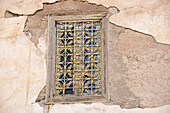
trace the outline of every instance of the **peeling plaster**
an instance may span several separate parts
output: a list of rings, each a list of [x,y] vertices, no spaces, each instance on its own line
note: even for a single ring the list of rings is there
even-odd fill
[[[134,17],[132,16],[131,19],[129,20],[137,19],[137,20],[134,20],[134,23],[131,23],[131,21],[127,20],[122,24],[123,21],[125,17],[129,18],[129,16],[125,14],[128,14],[132,12],[132,15],[135,15],[135,14],[133,14],[136,10],[136,9],[143,10],[143,12],[141,12],[141,15],[138,11],[136,14],[137,15],[139,15],[139,17],[144,14],[146,13],[145,17],[149,17],[148,15],[150,15],[150,19],[151,18],[147,24],[152,24],[150,23],[154,22],[153,24],[157,23],[157,19],[154,23],[155,17],[162,17],[166,16],[166,14],[167,13],[163,12],[164,16],[160,15],[158,15],[154,12],[146,7],[138,5],[132,5],[124,8],[120,7],[119,8],[120,4],[119,5],[113,4],[115,5],[109,4],[104,6],[110,7],[109,10],[110,14],[112,14],[110,21],[111,22],[117,25],[122,26],[122,28],[126,27],[127,28],[132,29],[132,31],[140,31],[141,34],[144,34],[150,36],[152,35],[160,42],[166,43],[170,43],[169,38],[170,37],[166,37],[166,41],[163,36],[159,37],[159,33],[158,35],[154,35],[155,34],[154,32],[159,30],[160,29],[161,30],[163,24],[169,25],[170,24],[166,23],[167,21],[166,19],[164,24],[164,20],[160,25],[162,25],[158,27],[161,27],[157,29],[157,26],[152,28],[156,28],[155,31],[150,28],[149,28],[148,32],[146,29],[146,31],[139,27],[146,25],[145,24],[147,23],[144,21],[145,22],[142,21],[140,26],[134,27],[135,22],[138,25],[138,17]],[[3,23],[5,19],[3,18],[0,19],[0,21],[2,28],[0,28],[0,39],[6,39],[6,37],[11,38],[9,39],[14,38],[17,36],[21,35],[23,30],[24,26],[23,26],[26,20],[27,16],[31,16],[37,12],[41,11],[43,8],[43,4],[46,3],[53,3],[57,1],[55,0],[46,0],[38,1],[38,0],[33,4],[36,4],[34,8],[36,9],[32,9],[27,12],[27,11],[22,10],[18,12],[18,11],[17,7],[21,7],[21,9],[25,9],[20,5],[27,4],[31,4],[30,6],[28,5],[28,7],[32,6],[33,3],[28,2],[24,1],[19,1],[16,3],[17,5],[11,8],[9,7],[4,11],[3,16],[5,15],[6,19],[10,20],[10,22],[14,24],[14,26],[18,25],[17,29],[15,29],[15,34],[11,34],[14,32],[14,29],[10,27],[13,25],[10,25],[6,24],[9,26],[4,27],[6,23]],[[26,32],[28,33],[27,36],[31,43],[35,45],[36,49],[44,56],[45,59],[46,53],[46,49],[40,47],[42,46],[39,45],[45,45],[43,44],[47,41],[40,42],[40,39],[37,40],[37,42],[32,40],[30,40],[34,38],[30,32]],[[88,0],[89,3],[98,4],[102,1],[96,0]],[[124,62],[125,63],[134,58],[123,56]],[[27,98],[26,102],[29,107],[28,96],[29,94],[27,94]],[[103,2],[102,5],[105,4],[110,3],[110,1],[106,0],[104,4]],[[167,31],[166,31],[164,36],[169,36]],[[169,29],[168,25],[164,27],[167,29]],[[165,3],[169,4],[169,0]],[[136,62],[137,61],[140,60],[135,58]],[[152,62],[155,62],[157,60],[152,60]],[[132,90],[130,93],[134,94]],[[167,15],[167,19],[168,17],[169,19],[169,15]],[[162,44],[165,45],[170,46],[167,44]],[[29,83],[27,89],[29,89]],[[117,6],[118,6],[118,8],[114,7]],[[166,7],[162,8],[165,9]],[[18,21],[18,23],[15,22]],[[148,28],[147,25],[146,28]],[[28,81],[30,80],[28,79],[27,79]],[[95,2],[97,1],[98,3]],[[21,23],[22,25],[19,24]],[[155,42],[158,44],[156,41]],[[22,23],[21,21],[22,19]]]
[[[7,18],[1,18],[0,21],[0,39],[7,39],[5,38],[11,39],[23,34],[23,30],[25,25],[25,22],[27,18],[26,16],[19,16],[21,17]]]
[[[169,18],[170,20],[170,15],[164,16],[152,14],[151,12],[147,10],[143,7],[139,6],[135,6],[121,10],[120,11],[119,13],[110,17],[110,22],[111,22],[119,26],[125,27],[142,33],[151,35],[159,42],[166,43],[170,44],[170,39],[169,37],[170,33],[169,31],[170,27],[170,23]]]
[[[110,7],[115,7],[115,6],[120,10],[120,14],[115,15],[110,18],[110,22],[111,22],[117,25],[128,28],[144,33],[154,36],[157,41],[160,42],[165,43],[169,43],[170,45],[170,37],[169,39],[170,32],[167,30],[170,29],[170,23],[169,21],[170,17],[170,13],[167,11],[170,10],[170,2],[167,0],[161,1],[161,2],[158,0],[154,0],[146,3],[145,1],[136,1],[134,2],[130,1],[126,1],[126,5],[125,2],[120,0],[119,2],[118,2],[114,0],[110,1],[110,0],[101,1],[103,0],[88,0],[84,2],[86,2],[96,4],[103,5],[109,8]],[[35,7],[38,8],[33,10],[35,11],[31,13],[27,13],[28,8],[26,9],[22,8],[24,13],[20,13],[23,11],[21,10],[16,9],[18,8],[10,9],[11,8],[6,9],[13,13],[22,15],[26,16],[27,15],[32,15],[39,10],[42,10],[43,8],[43,4],[46,3],[54,3],[59,1],[61,0],[46,0],[38,1],[38,0],[34,3],[39,7]],[[132,11],[132,12],[136,10],[136,8],[140,8],[144,10],[143,14],[139,15],[139,17],[137,17],[133,14],[131,15],[134,15],[133,19],[131,19],[130,15],[125,16],[127,11]],[[23,3],[24,5],[30,3],[25,1],[24,2],[17,2],[17,4],[20,3],[19,4]],[[143,20],[144,21],[138,22],[138,21],[142,19],[142,17],[146,17],[148,16],[148,18],[143,18]],[[160,21],[164,22],[163,24],[159,23]],[[146,11],[148,14],[147,16],[145,13]],[[27,7],[30,7],[28,4]],[[123,17],[120,15],[124,15]],[[159,28],[159,32],[157,32],[158,30]],[[33,9],[30,8],[32,11]],[[13,11],[16,10],[18,11]],[[146,28],[143,27],[145,26]],[[80,1],[82,0],[78,0]],[[150,18],[149,16],[150,14]],[[163,25],[164,23],[164,27]]]

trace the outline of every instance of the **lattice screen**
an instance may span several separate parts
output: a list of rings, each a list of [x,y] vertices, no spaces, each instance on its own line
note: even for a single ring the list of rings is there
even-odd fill
[[[55,96],[84,96],[101,95],[102,86],[101,79],[101,22],[99,21],[90,21],[88,22],[57,22],[56,25],[56,30],[57,34],[56,39],[57,39],[56,44],[56,76],[55,83],[56,87],[55,92]]]

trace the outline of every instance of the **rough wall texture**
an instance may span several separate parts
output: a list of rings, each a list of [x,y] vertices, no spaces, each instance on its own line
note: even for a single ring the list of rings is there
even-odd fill
[[[126,82],[131,92],[138,97],[140,97],[140,107],[144,107],[148,106],[152,107],[170,103],[170,89],[169,84],[170,76],[170,46],[157,43],[155,41],[151,36],[148,36],[137,32],[133,32],[130,30],[125,30],[124,32],[120,34],[118,43],[119,49],[122,54],[123,63],[126,64],[127,68],[127,75]]]
[[[108,44],[108,52],[109,50],[108,57],[108,71],[109,77],[108,75],[109,86],[109,90],[110,104],[118,104],[122,107],[130,108],[133,107],[139,107],[140,102],[139,98],[134,96],[132,92],[131,93],[128,87],[126,82],[126,78],[127,74],[126,75],[127,69],[127,68],[125,64],[123,64],[122,55],[122,53],[120,52],[118,44],[120,33],[124,31],[126,29],[118,27],[110,23],[108,27],[109,27]]]
[[[170,37],[169,39],[170,33],[169,31],[170,27],[170,5],[170,1],[168,0],[149,0],[151,1],[145,0],[126,0],[126,2],[123,0],[118,0],[120,1],[114,0],[87,0],[92,3],[101,4],[107,7],[114,6],[115,6],[121,11],[117,14],[112,16],[110,19],[111,22],[116,24],[117,25],[121,26],[145,33],[154,36],[157,41],[164,43],[170,43]]]
[[[170,43],[170,37],[169,39],[170,33],[169,31],[170,27],[170,11],[169,13],[170,8],[170,4],[169,0],[149,0],[151,1],[145,0],[126,0],[126,2],[123,0],[118,0],[120,1],[114,0],[77,0],[80,1],[87,1],[91,3],[101,4],[107,7],[113,6],[117,7],[120,11],[117,15],[113,15],[110,19],[111,22],[116,24],[120,26],[124,26],[124,27],[139,31],[154,36],[157,41],[164,43]],[[62,0],[12,0],[8,1],[4,0],[0,0],[0,6],[1,4],[0,13],[0,17],[4,17],[4,14],[6,10],[8,10],[14,13],[20,14],[27,15],[35,13],[36,10],[39,10],[43,8],[43,4],[41,3],[51,3],[57,1],[64,1]]]
[[[100,5],[101,6],[93,5],[95,4],[90,4],[85,2],[73,1],[62,1],[64,2],[59,2],[51,4],[44,4],[44,8],[41,10],[37,12],[32,16],[28,16],[28,17],[24,31],[28,35],[32,34],[31,39],[35,45],[38,45],[39,39],[43,38],[47,39],[46,36],[47,38],[48,21],[48,15],[57,15],[55,16],[62,15],[68,15],[81,14],[85,14],[101,12],[107,12],[107,9],[104,7]]]
[[[122,107],[148,107],[146,106],[154,107],[170,103],[170,90],[169,86],[170,74],[170,46],[165,44],[156,43],[152,36],[149,36],[141,33],[126,29],[121,28],[111,24],[109,26],[109,70],[109,85],[110,97],[113,103],[115,102],[119,103]]]
[[[88,0],[88,2],[93,3],[101,4],[107,7],[116,6],[120,11],[120,12],[110,17],[110,22],[140,31],[137,32],[116,26],[110,23],[109,26],[109,37],[108,41],[109,49],[109,89],[110,105],[99,104],[85,105],[81,104],[69,105],[56,105],[52,106],[49,112],[52,113],[57,111],[60,112],[67,112],[71,108],[70,113],[82,112],[121,113],[169,113],[170,107],[168,106],[152,109],[143,109],[125,110],[112,105],[117,104],[123,107],[131,108],[132,107],[157,107],[170,103],[170,70],[169,72],[170,64],[170,47],[168,44],[170,43],[169,32],[170,25],[169,18],[170,14],[168,8],[169,3],[168,0],[162,0],[140,1],[142,0],[133,1],[129,0],[125,2],[124,0]],[[82,11],[87,14],[90,11],[106,11],[107,9],[102,6],[97,6],[94,4],[89,4],[85,2],[79,2],[79,6],[75,1],[60,2],[51,6],[48,4],[44,4],[44,10],[34,12],[43,8],[42,2],[53,2],[56,0],[14,0],[8,1],[0,0],[0,54],[1,54],[0,61],[0,91],[1,89],[0,98],[0,113],[43,113],[45,106],[39,106],[35,101],[40,91],[45,86],[46,74],[46,58],[47,32],[48,34],[47,25],[47,13],[58,15],[72,13]],[[10,18],[4,18],[6,10],[19,14],[18,17],[14,17],[6,13],[6,17],[12,17]],[[156,43],[152,36],[146,35],[139,32],[143,32],[154,36],[156,40],[167,44]],[[28,21],[26,22],[27,15],[35,13],[34,15],[28,17]],[[25,22],[27,25],[24,30]],[[23,33],[23,29],[27,34]],[[65,7],[69,5],[71,7]]]

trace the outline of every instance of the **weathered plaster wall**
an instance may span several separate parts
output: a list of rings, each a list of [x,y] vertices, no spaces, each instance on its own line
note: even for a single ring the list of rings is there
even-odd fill
[[[50,108],[50,113],[59,112],[79,112],[89,112],[93,113],[98,112],[105,113],[169,113],[170,109],[169,105],[163,107],[146,109],[135,109],[131,110],[127,109],[122,109],[112,104],[117,104],[123,107],[157,107],[170,103],[170,69],[170,45],[170,31],[169,33],[170,25],[169,0],[153,0],[149,1],[135,0],[137,1],[130,0],[126,1],[122,0],[87,0],[91,3],[101,4],[107,7],[114,6],[118,8],[120,12],[110,17],[110,22],[124,27],[139,31],[137,32],[113,25],[114,24],[109,24],[109,80],[110,105],[98,103],[86,105],[82,104],[66,105],[55,105]],[[46,72],[46,44],[47,46],[46,34],[49,32],[44,28],[43,32],[36,29],[38,33],[29,32],[25,36],[24,29],[25,23],[28,15],[34,13],[38,10],[42,9],[43,7],[42,3],[48,2],[49,3],[57,0],[12,0],[8,1],[4,0],[0,0],[0,56],[0,91],[0,113],[43,113],[44,109],[44,105],[40,106],[35,101],[40,91],[45,86]],[[19,17],[11,18],[5,18],[5,11],[7,10],[19,14]],[[152,36],[158,41],[165,44],[156,43]],[[37,21],[37,23],[40,21],[46,23],[44,18],[41,20]],[[30,29],[29,26],[26,31]],[[60,6],[56,6],[57,9]]]
[[[123,55],[122,57],[124,65],[125,63],[127,67],[127,75],[126,82],[131,92],[138,97],[143,97],[141,98],[140,99],[140,103],[141,107],[144,106],[159,106],[164,103],[169,104],[170,100],[170,95],[169,97],[170,92],[169,83],[170,75],[169,77],[170,71],[170,46],[157,43],[156,44],[154,40],[151,36],[147,36],[143,34],[135,32],[133,32],[130,30],[125,30],[124,32],[120,34],[118,43],[119,49]]]
[[[158,41],[164,43],[170,43],[170,37],[169,39],[170,33],[169,31],[170,27],[170,5],[170,1],[168,0],[149,0],[151,1],[145,0],[126,0],[126,2],[123,0],[118,0],[120,1],[114,0],[87,0],[90,2],[94,3],[101,4],[107,7],[114,6],[116,6],[120,11],[118,14],[114,15],[109,20],[117,25],[122,26],[141,32],[152,35]]]
[[[101,4],[107,7],[114,6],[116,6],[120,11],[120,13],[113,15],[110,19],[110,21],[118,25],[133,29],[144,33],[149,34],[155,37],[156,40],[163,43],[170,43],[169,35],[170,35],[169,31],[170,27],[170,11],[169,13],[170,8],[170,4],[169,0],[150,0],[152,1],[145,0],[147,1],[139,0],[126,0],[126,2],[123,0],[118,0],[120,1],[114,0],[86,0],[91,3]],[[62,1],[60,0],[12,0],[8,1],[4,0],[0,0],[0,6],[1,4],[0,13],[0,17],[4,17],[4,14],[6,10],[8,10],[14,13],[26,15],[33,14],[35,11],[43,8],[43,4],[41,3],[47,3],[45,2],[51,3],[55,1]],[[85,0],[77,0],[80,1],[87,1]]]

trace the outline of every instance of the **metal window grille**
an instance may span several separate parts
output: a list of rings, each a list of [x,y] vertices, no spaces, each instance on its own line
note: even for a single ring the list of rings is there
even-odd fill
[[[101,22],[99,21],[95,21],[73,22],[67,22],[57,21],[56,26],[56,62],[55,66],[56,66],[55,88],[55,96],[93,96],[98,96],[102,95],[101,70]]]

